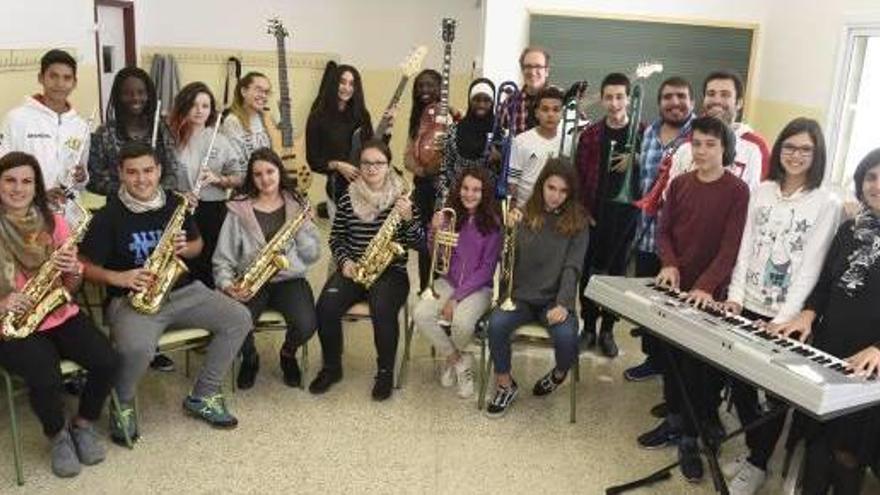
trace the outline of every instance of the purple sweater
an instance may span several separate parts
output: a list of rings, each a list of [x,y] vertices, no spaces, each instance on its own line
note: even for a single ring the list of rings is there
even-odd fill
[[[473,217],[469,217],[463,224],[459,233],[458,245],[454,248],[449,271],[444,277],[454,289],[452,299],[459,302],[471,294],[485,287],[491,286],[501,247],[501,237],[500,230],[496,229],[487,235],[482,234],[479,230]],[[429,237],[429,246],[433,246],[433,231]]]

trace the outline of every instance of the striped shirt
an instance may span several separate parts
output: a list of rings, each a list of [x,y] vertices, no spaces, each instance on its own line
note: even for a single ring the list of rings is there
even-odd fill
[[[355,215],[351,204],[349,193],[345,192],[340,198],[337,204],[337,210],[333,222],[329,240],[331,250],[336,261],[341,266],[347,259],[356,262],[361,258],[369,243],[378,232],[392,210],[393,205],[385,209],[372,221],[366,221],[359,218]],[[417,249],[422,239],[423,234],[415,205],[413,205],[413,220],[401,222],[395,234],[395,241],[405,248]],[[391,268],[406,273],[407,253],[392,262]]]

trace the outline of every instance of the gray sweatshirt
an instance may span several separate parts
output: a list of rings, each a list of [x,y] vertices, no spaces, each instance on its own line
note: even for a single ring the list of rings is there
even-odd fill
[[[573,237],[567,237],[557,232],[555,227],[559,217],[555,214],[547,213],[542,228],[537,231],[532,231],[523,224],[519,225],[517,231],[513,298],[531,304],[548,306],[554,303],[563,306],[571,312],[575,311],[576,292],[588,243],[588,229],[584,228]]]
[[[252,199],[238,201],[228,201],[227,206],[229,212],[222,226],[213,258],[213,269],[216,286],[221,289],[225,289],[240,275],[244,272],[258,253],[267,242],[254,213]],[[295,278],[305,277],[308,266],[316,263],[320,255],[320,241],[318,229],[310,220],[305,220],[288,249],[286,255],[290,265],[288,269],[280,271],[271,281],[275,282]],[[286,221],[294,218],[300,214],[302,208],[285,193],[285,203]]]
[[[176,156],[179,165],[177,169],[179,190],[186,192],[192,191],[199,175],[200,166],[209,147],[214,127],[207,127],[191,136],[185,147],[176,149]],[[218,133],[207,165],[209,169],[218,175],[243,175],[246,170],[246,162],[239,151],[224,134]],[[225,201],[227,197],[227,191],[212,185],[205,185],[201,190],[199,199],[203,201]]]

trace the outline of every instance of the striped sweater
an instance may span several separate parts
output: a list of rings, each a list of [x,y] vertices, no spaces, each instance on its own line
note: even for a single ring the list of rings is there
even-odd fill
[[[366,221],[359,218],[354,214],[349,193],[345,192],[338,201],[336,214],[333,222],[329,240],[330,247],[337,264],[341,266],[346,259],[355,262],[360,259],[369,243],[379,230],[393,208],[393,205],[381,212],[374,221]],[[413,220],[401,222],[395,234],[395,241],[401,244],[404,248],[417,249],[422,239],[423,233],[418,217],[418,211],[413,204]],[[407,253],[391,263],[391,268],[406,273]]]

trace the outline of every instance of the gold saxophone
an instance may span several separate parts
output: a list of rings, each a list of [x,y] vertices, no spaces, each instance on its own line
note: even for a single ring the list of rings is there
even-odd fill
[[[24,338],[36,331],[45,318],[61,306],[71,301],[72,297],[60,282],[62,274],[56,267],[54,261],[59,251],[66,250],[78,243],[83,237],[92,218],[91,214],[76,202],[72,202],[81,214],[82,218],[66,241],[42,264],[37,272],[23,287],[22,292],[35,304],[29,311],[19,314],[8,312],[2,318],[2,327],[0,335],[3,339]]]
[[[154,314],[158,312],[169,291],[177,281],[188,269],[182,260],[176,256],[174,242],[176,234],[181,231],[186,216],[190,207],[189,202],[182,194],[174,193],[180,198],[180,202],[173,213],[159,241],[143,267],[155,276],[150,286],[142,291],[129,293],[129,300],[133,308],[143,314]]]
[[[287,221],[269,242],[265,244],[240,277],[234,281],[233,288],[245,294],[247,299],[252,298],[260,289],[266,283],[280,271],[289,267],[289,261],[286,255],[287,250],[294,237],[308,217],[310,207],[307,203],[301,213],[296,217]]]
[[[353,280],[369,289],[372,285],[387,268],[394,259],[405,254],[405,248],[395,241],[394,237],[398,227],[403,220],[396,208],[390,213],[377,233],[370,241],[360,259],[355,264]],[[407,196],[410,188],[405,184],[402,196]]]

